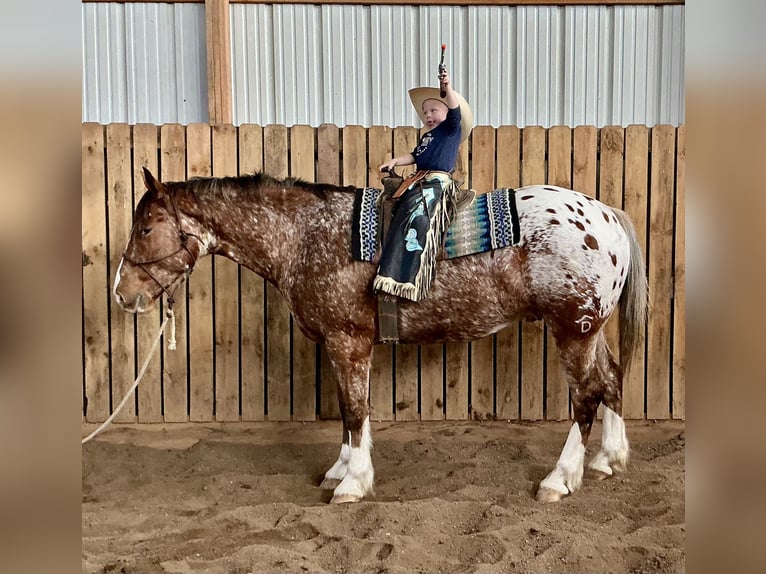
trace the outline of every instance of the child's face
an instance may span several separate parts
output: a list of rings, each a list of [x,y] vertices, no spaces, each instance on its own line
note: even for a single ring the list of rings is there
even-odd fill
[[[425,126],[430,130],[438,125],[446,119],[448,108],[446,104],[438,100],[432,99],[428,99],[423,102],[422,107],[425,122]]]

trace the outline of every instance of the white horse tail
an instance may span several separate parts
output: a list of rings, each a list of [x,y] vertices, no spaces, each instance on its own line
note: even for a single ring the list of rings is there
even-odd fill
[[[648,311],[648,287],[644,259],[635,229],[628,215],[619,209],[613,208],[615,214],[627,234],[630,246],[630,261],[625,285],[620,298],[620,363],[625,373],[628,369],[638,346],[642,339],[641,335],[646,326]]]

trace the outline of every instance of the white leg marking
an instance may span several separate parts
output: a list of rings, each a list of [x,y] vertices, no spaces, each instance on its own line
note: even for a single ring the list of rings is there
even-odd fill
[[[351,447],[349,460],[347,466],[347,472],[341,482],[334,490],[332,502],[354,502],[373,492],[374,471],[371,459],[371,453],[372,443],[369,416],[362,425],[361,443],[359,447]]]
[[[602,434],[601,449],[589,464],[589,468],[608,476],[613,475],[613,470],[622,471],[626,469],[629,453],[629,446],[623,419],[612,410],[605,406],[602,424]]]
[[[325,480],[333,480],[340,481],[346,476],[348,464],[351,454],[350,444],[342,443],[339,457],[333,465],[325,474]]]
[[[564,447],[555,468],[540,484],[540,488],[554,491],[562,495],[566,495],[575,491],[581,486],[582,481],[585,447],[582,442],[582,438],[578,424],[574,423],[571,428]]]

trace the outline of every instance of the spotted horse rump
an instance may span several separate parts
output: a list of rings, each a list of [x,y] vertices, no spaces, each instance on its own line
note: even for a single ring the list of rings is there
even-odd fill
[[[202,257],[214,254],[232,259],[270,281],[284,295],[297,325],[311,340],[324,345],[336,378],[342,423],[342,438],[339,457],[326,473],[321,487],[333,489],[332,502],[354,502],[372,494],[374,477],[368,389],[372,350],[377,338],[377,303],[371,287],[376,267],[351,256],[354,201],[360,190],[291,179],[276,179],[263,174],[222,178],[199,178],[178,182],[160,182],[147,170],[143,170],[147,191],[136,206],[133,228],[115,275],[113,295],[125,312],[145,313],[164,294],[170,297]],[[555,501],[581,487],[586,446],[598,404],[605,404],[601,447],[589,466],[603,478],[624,469],[628,456],[628,443],[622,418],[622,380],[644,331],[647,309],[647,289],[643,256],[633,227],[626,214],[577,192],[552,186],[528,186],[515,191],[518,214],[518,239],[513,246],[436,262],[436,275],[428,296],[417,303],[402,301],[398,307],[400,342],[423,344],[473,340],[488,336],[523,318],[544,319],[554,337],[571,392],[574,421],[558,460],[537,491],[538,501]],[[606,344],[603,327],[615,310],[619,310],[620,348],[618,363]]]

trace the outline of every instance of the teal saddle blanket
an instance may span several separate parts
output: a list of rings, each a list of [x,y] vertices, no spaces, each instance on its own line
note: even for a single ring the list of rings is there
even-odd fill
[[[477,195],[473,202],[459,210],[453,218],[445,236],[442,253],[438,257],[450,259],[517,245],[520,239],[519,222],[515,198],[515,189],[501,188],[485,194]],[[380,239],[379,234],[381,214],[376,201],[382,191],[374,188],[366,188],[357,191],[354,202],[352,228],[352,254],[355,260],[373,262],[380,248]]]

